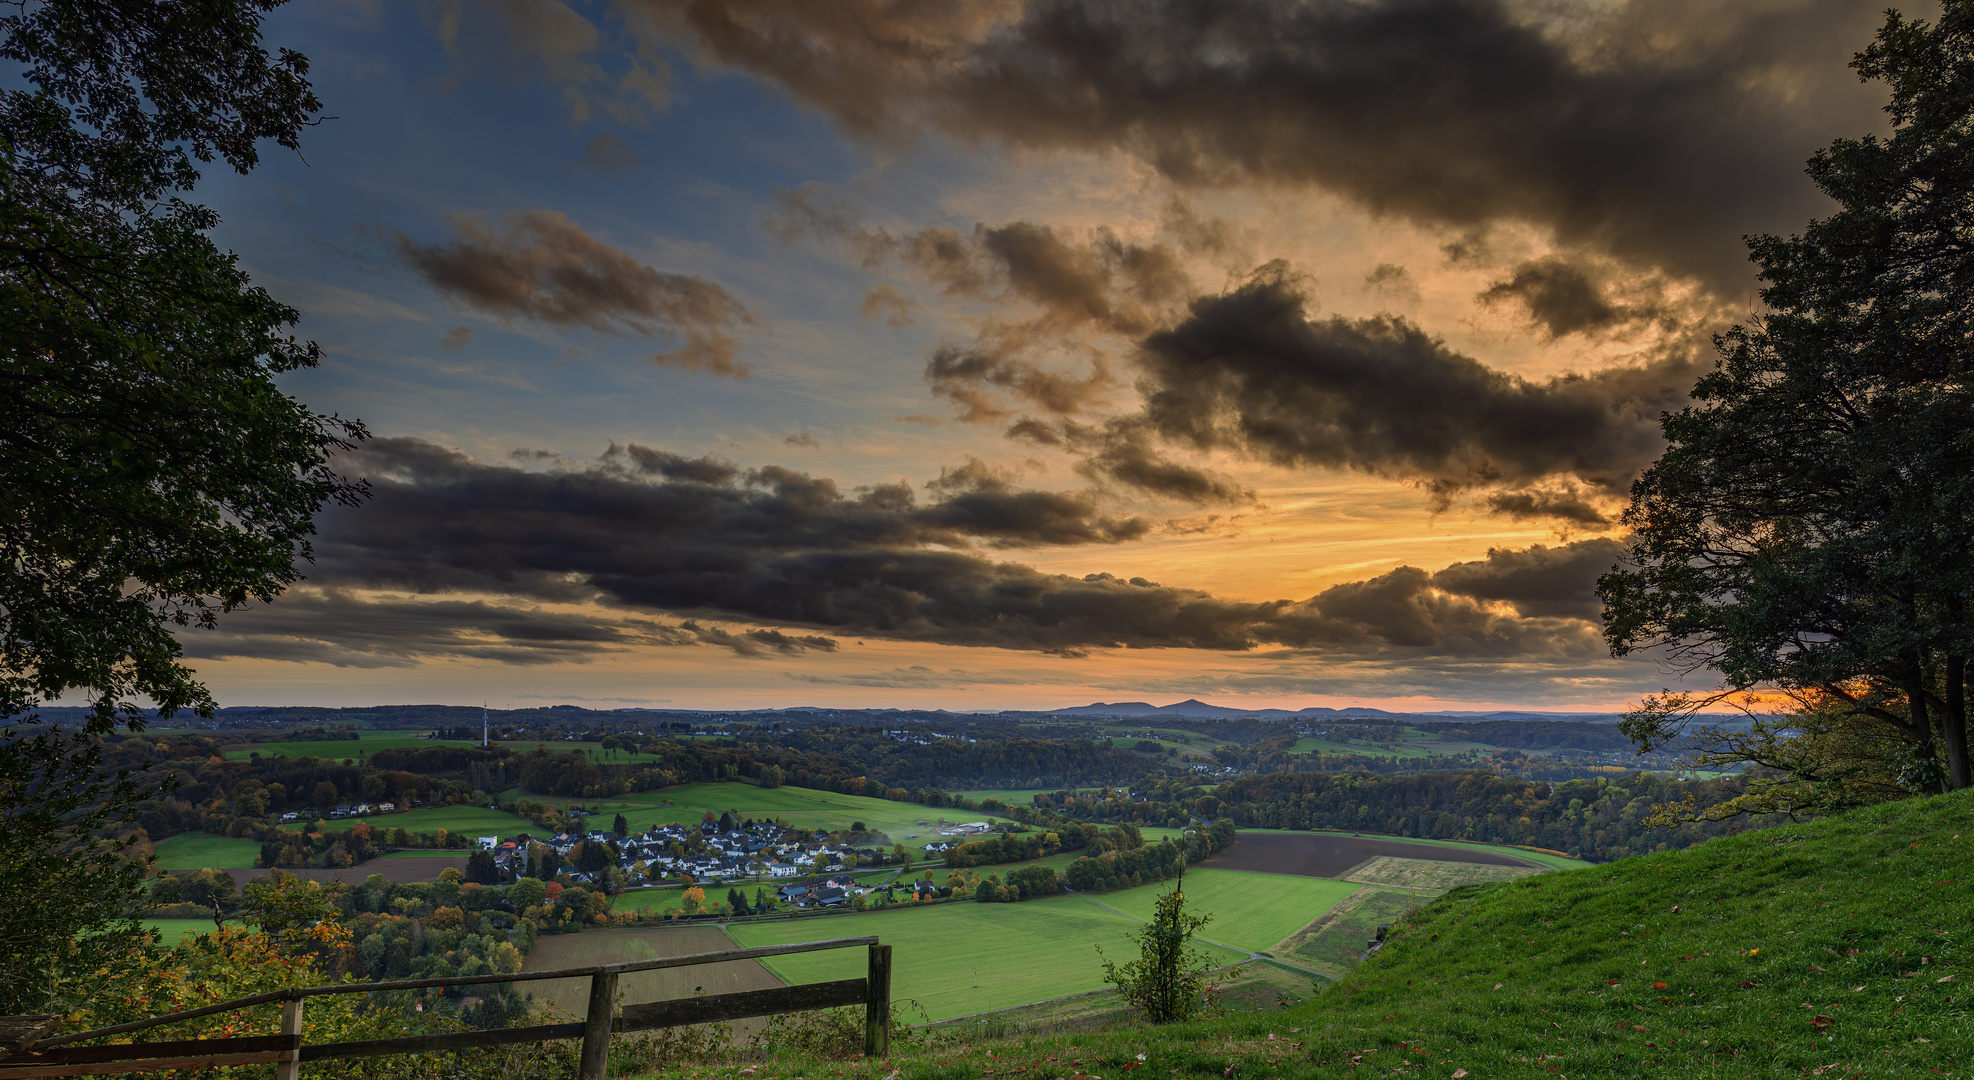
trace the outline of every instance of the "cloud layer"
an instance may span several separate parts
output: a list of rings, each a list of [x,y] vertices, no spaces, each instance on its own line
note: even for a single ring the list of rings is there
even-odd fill
[[[450,220],[455,236],[444,244],[424,244],[398,232],[392,238],[397,258],[435,288],[467,306],[497,318],[520,318],[559,327],[582,327],[613,337],[684,338],[680,346],[653,354],[654,362],[683,369],[745,379],[747,370],[734,362],[740,346],[731,333],[755,319],[724,287],[698,276],[660,271],[595,238],[558,211],[534,210],[510,214],[494,225],[477,215],[456,215]]]
[[[926,130],[1031,149],[1129,152],[1181,185],[1307,185],[1338,193],[1373,211],[1460,229],[1521,220],[1549,230],[1563,246],[1590,248],[1743,295],[1752,282],[1738,238],[1751,231],[1792,230],[1823,204],[1801,177],[1802,161],[1828,138],[1876,125],[1874,94],[1858,88],[1844,66],[1880,20],[1871,0],[1691,0],[1569,9],[1501,0],[1312,0],[1306,3],[1073,0],[975,0],[933,5],[866,0],[821,5],[794,0],[632,0],[653,29],[691,46],[705,63],[753,72],[863,139],[894,143]]]
[[[637,446],[617,447],[592,466],[555,472],[483,464],[417,439],[373,441],[349,466],[369,477],[376,497],[362,509],[324,514],[309,591],[228,627],[226,637],[194,638],[194,655],[252,655],[377,665],[396,653],[544,662],[652,646],[713,643],[747,655],[833,649],[840,634],[1075,655],[1111,647],[1242,651],[1267,646],[1337,657],[1425,655],[1503,661],[1581,660],[1602,650],[1580,604],[1603,548],[1569,549],[1569,555],[1503,553],[1434,574],[1409,566],[1297,600],[1242,601],[1132,577],[1054,574],[990,557],[984,549],[999,545],[1100,545],[1141,534],[1143,523],[1105,518],[1088,496],[1020,490],[976,462],[945,472],[923,504],[902,484],[841,493],[832,482],[776,467],[754,469]],[[703,618],[766,625],[741,633],[704,625]],[[543,604],[601,605],[580,616],[542,610]],[[367,605],[354,596],[361,589],[391,594]]]

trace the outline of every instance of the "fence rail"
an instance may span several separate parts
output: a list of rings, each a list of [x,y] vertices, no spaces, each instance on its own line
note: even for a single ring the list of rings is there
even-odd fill
[[[467,1049],[481,1046],[582,1038],[580,1080],[604,1080],[612,1034],[859,1004],[866,1005],[865,1053],[876,1058],[889,1052],[891,948],[874,937],[852,937],[539,972],[331,985],[275,991],[146,1019],[59,1036],[25,1037],[0,1049],[0,1080],[76,1076],[274,1062],[277,1080],[296,1080],[302,1062]],[[582,1022],[309,1045],[302,1043],[303,1000],[312,996],[506,983],[587,976],[591,980],[587,1015]],[[629,1005],[616,1010],[618,979],[626,973],[855,947],[870,949],[865,978]],[[82,1047],[70,1044],[275,1002],[282,1003],[281,1035]],[[47,1031],[48,1017],[0,1017],[0,1030]]]

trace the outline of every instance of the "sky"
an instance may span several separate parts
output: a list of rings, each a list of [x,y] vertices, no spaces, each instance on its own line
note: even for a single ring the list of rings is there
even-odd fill
[[[1803,177],[1804,160],[1830,140],[1884,130],[1883,95],[1845,67],[1883,19],[1876,0],[1133,0],[424,0],[293,0],[266,21],[267,43],[307,54],[325,119],[246,178],[212,170],[195,193],[223,216],[216,236],[324,349],[324,363],[282,383],[316,411],[363,419],[373,436],[337,464],[372,485],[364,506],[323,511],[303,581],[276,602],[182,635],[187,658],[223,704],[553,703],[727,709],[812,705],[987,709],[1195,697],[1238,707],[1617,710],[1660,688],[1713,684],[1605,647],[1594,583],[1622,559],[1628,488],[1662,449],[1658,426],[1712,361],[1711,337],[1761,306],[1742,237],[1796,231],[1831,205]]]

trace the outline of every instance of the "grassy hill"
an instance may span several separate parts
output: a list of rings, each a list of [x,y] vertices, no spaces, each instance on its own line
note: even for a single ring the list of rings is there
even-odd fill
[[[1133,1024],[1077,1034],[996,1038],[949,1036],[904,1050],[885,1063],[824,1063],[789,1052],[756,1063],[755,1080],[819,1075],[928,1080],[989,1075],[1108,1076],[1143,1068],[1148,1078],[1213,1075],[1229,1080],[1356,1074],[1492,1077],[1726,1076],[1965,1077],[1974,1072],[1974,954],[1966,945],[1974,924],[1974,791],[1713,840],[1688,850],[1456,890],[1394,929],[1385,948],[1340,983],[1289,1009],[1149,1030]]]

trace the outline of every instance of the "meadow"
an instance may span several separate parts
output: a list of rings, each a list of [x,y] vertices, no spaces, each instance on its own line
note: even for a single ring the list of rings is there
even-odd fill
[[[220,837],[201,832],[189,832],[175,835],[153,844],[157,868],[174,871],[210,868],[249,868],[255,865],[261,846],[251,839]]]
[[[540,833],[541,829],[532,822],[515,814],[479,806],[451,806],[447,807],[429,807],[401,813],[381,814],[321,821],[320,828],[325,834],[348,831],[361,821],[373,828],[402,828],[414,833],[433,833],[440,829],[473,836],[496,835],[506,838],[520,832]],[[288,823],[281,828],[292,830],[302,829],[305,823]]]
[[[893,1000],[911,999],[924,1009],[927,1019],[942,1019],[1103,988],[1098,944],[1116,961],[1135,957],[1137,922],[1071,895],[1011,904],[956,903],[906,910],[730,926],[728,934],[744,947],[871,934],[894,947]],[[768,958],[763,964],[786,983],[811,982],[857,977],[865,971],[866,958],[859,949]],[[1207,946],[1202,950],[1223,965],[1243,960],[1242,954]]]
[[[1524,861],[1554,870],[1578,869],[1595,865],[1586,861],[1509,846],[1473,843],[1463,841],[1402,837],[1379,833],[1343,833],[1337,830],[1294,830],[1241,828],[1240,835],[1320,836],[1325,835],[1360,835],[1364,837],[1404,844],[1489,852]]]
[[[1197,868],[1188,871],[1182,882],[1188,912],[1212,915],[1212,921],[1199,932],[1202,937],[1250,951],[1268,951],[1360,888],[1359,884],[1319,878]],[[1150,920],[1157,899],[1170,891],[1175,883],[1171,881],[1103,894],[1091,894],[1091,898],[1139,919]]]
[[[177,946],[188,936],[213,932],[216,926],[211,918],[167,918],[163,919],[145,919],[142,923],[156,934],[160,945],[168,948]]]
[[[427,733],[387,730],[360,730],[356,740],[315,740],[246,744],[241,744],[222,752],[227,761],[246,761],[256,754],[263,756],[300,757],[316,757],[334,760],[354,759],[388,749],[420,749],[438,746],[475,747],[478,742],[458,740],[436,740],[426,737]]]

